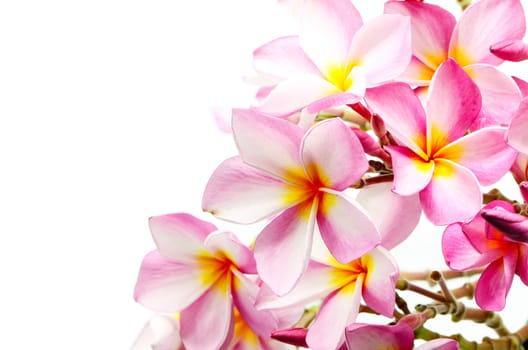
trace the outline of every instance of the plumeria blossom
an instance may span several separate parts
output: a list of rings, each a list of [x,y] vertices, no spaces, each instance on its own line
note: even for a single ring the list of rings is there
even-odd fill
[[[511,122],[507,135],[507,142],[514,148],[523,153],[528,154],[528,98],[522,99],[522,101],[518,109]]]
[[[226,160],[217,169],[211,177],[204,193],[202,208],[220,218],[240,223],[250,223],[279,214],[265,227],[256,240],[254,251],[260,277],[278,294],[284,294],[292,288],[306,267],[310,255],[314,226],[318,225],[324,242],[338,261],[346,263],[364,254],[381,241],[377,228],[363,209],[344,195],[342,191],[357,182],[367,170],[368,164],[359,141],[352,131],[339,119],[332,119],[319,123],[304,134],[303,130],[287,120],[263,116],[253,111],[238,110],[233,113],[233,133],[241,156]]]
[[[504,308],[507,295],[512,283],[514,275],[518,274],[522,281],[528,285],[528,244],[513,239],[516,237],[499,230],[484,219],[482,215],[477,215],[470,223],[457,223],[447,226],[442,239],[442,249],[446,262],[451,269],[461,271],[477,268],[483,266],[487,266],[477,282],[475,294],[477,304],[483,309],[497,311]],[[513,207],[509,202],[499,201],[493,201],[484,207],[483,212],[502,210],[512,213],[516,213]]]
[[[391,317],[394,309],[395,295],[395,286],[399,271],[397,265],[387,250],[380,246],[361,257],[346,264],[341,263],[334,259],[328,254],[324,262],[311,261],[308,269],[291,292],[279,298],[269,289],[262,288],[258,298],[258,308],[290,307],[294,305],[302,306],[314,301],[324,298],[315,320],[310,327],[306,336],[306,342],[309,347],[315,350],[333,350],[339,347],[344,341],[344,331],[347,325],[355,321],[359,311],[360,303],[362,296],[368,306],[380,314]]]
[[[270,311],[257,311],[253,306],[259,287],[244,274],[256,274],[256,267],[252,252],[238,241],[233,234],[216,230],[214,225],[196,218],[188,214],[179,213],[153,217],[149,220],[150,227],[157,249],[146,255],[142,263],[135,291],[135,298],[138,302],[155,311],[169,313],[180,311],[180,337],[186,349],[219,349],[230,343],[235,317],[232,315],[238,313],[258,336],[269,339],[270,332],[279,326],[277,320]]]
[[[360,15],[350,0],[305,0],[300,11],[301,21],[300,35],[277,38],[254,51],[254,66],[256,71],[276,80],[278,84],[263,89],[259,94],[260,103],[254,107],[262,112],[278,116],[288,116],[308,106],[310,110],[317,111],[328,108],[356,102],[362,97],[366,88],[391,80],[402,73],[410,61],[411,53],[410,19],[399,15],[383,15],[373,19],[364,24]]]
[[[407,15],[411,17],[413,42],[413,57],[410,65],[400,79],[411,84],[423,86],[429,85],[434,73],[446,59],[452,58],[468,73],[479,87],[482,97],[482,109],[479,117],[475,122],[474,128],[495,124],[505,124],[509,122],[521,99],[520,91],[513,80],[495,67],[504,61],[490,52],[490,46],[508,40],[519,40],[523,38],[526,28],[524,12],[519,0],[482,0],[475,3],[464,11],[458,22],[451,13],[440,7],[432,4],[404,1],[393,1],[385,3],[385,13]]]
[[[480,184],[489,185],[497,181],[508,171],[517,153],[504,142],[506,127],[487,127],[466,135],[471,124],[478,115],[480,108],[480,95],[477,87],[455,61],[449,59],[442,63],[433,77],[426,101],[425,112],[421,103],[409,86],[403,83],[393,83],[370,89],[365,98],[371,108],[383,118],[387,129],[400,145],[386,147],[392,157],[395,178],[392,190],[403,196],[420,192],[420,199],[424,212],[429,220],[437,226],[470,219],[479,211],[482,202]]]
[[[354,323],[347,327],[345,332],[347,345],[349,350],[362,349],[399,350],[413,350],[414,336],[413,329],[404,322],[400,322],[394,325],[380,325],[360,323]],[[455,340],[449,339],[434,339],[423,344],[415,348],[417,350],[459,350],[458,344]]]

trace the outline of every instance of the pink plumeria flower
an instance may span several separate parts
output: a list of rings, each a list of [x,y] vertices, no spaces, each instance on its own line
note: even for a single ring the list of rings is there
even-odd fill
[[[479,88],[482,96],[482,110],[472,129],[494,124],[505,124],[509,122],[521,99],[521,94],[513,79],[495,68],[504,61],[490,52],[490,46],[505,40],[523,39],[526,27],[524,12],[519,0],[482,0],[475,3],[465,10],[457,23],[452,14],[438,6],[425,3],[395,1],[387,2],[385,6],[385,13],[406,15],[412,17],[413,57],[407,71],[398,79],[416,85],[429,85],[434,73],[445,60],[452,58],[470,75]]]
[[[507,135],[507,142],[514,148],[520,152],[528,154],[528,98],[522,99],[522,101],[510,124],[509,129]]]
[[[360,303],[362,296],[367,305],[377,312],[388,317],[392,317],[395,299],[395,284],[399,274],[397,265],[387,250],[380,246],[359,258],[354,260],[347,264],[340,263],[328,255],[324,262],[311,261],[307,270],[293,290],[287,294],[278,298],[270,289],[262,288],[258,298],[258,308],[266,308],[289,307],[296,305],[302,307],[308,303],[324,298],[315,320],[311,325],[306,336],[306,342],[310,348],[321,350],[333,350],[339,347],[344,341],[344,331],[347,325],[355,321],[359,311]]]
[[[256,107],[259,111],[277,116],[288,116],[308,106],[315,111],[356,102],[363,96],[365,88],[391,80],[401,74],[409,63],[411,56],[410,22],[408,18],[398,15],[383,15],[375,18],[364,24],[359,13],[349,0],[305,0],[301,9],[301,27],[299,36],[281,37],[266,44],[254,51],[254,68],[260,73],[273,78],[278,82],[275,86],[265,88],[259,95],[260,102]]]
[[[379,325],[359,323],[355,323],[348,326],[345,332],[347,344],[350,350],[363,349],[373,349],[412,350],[414,347],[414,336],[413,329],[405,323],[401,322],[394,325]],[[459,345],[455,340],[449,339],[436,339],[427,342],[415,348],[417,350],[459,350]]]
[[[392,157],[395,178],[392,190],[401,195],[409,195],[419,192],[421,204],[428,219],[438,226],[471,219],[481,208],[482,198],[479,184],[490,185],[497,181],[508,171],[517,153],[504,142],[506,127],[487,127],[467,135],[467,130],[478,114],[480,107],[480,96],[476,85],[454,60],[448,59],[438,69],[433,78],[428,94],[425,109],[409,86],[403,83],[393,83],[370,89],[366,96],[369,106],[382,117],[388,130],[400,145],[386,147]]]
[[[237,110],[233,115],[233,133],[241,156],[229,159],[220,165],[211,177],[205,191],[202,204],[204,209],[220,218],[240,223],[251,223],[277,215],[263,230],[257,238],[254,249],[259,275],[278,294],[284,294],[291,290],[305,269],[309,259],[314,228],[317,224],[324,242],[337,260],[346,263],[364,254],[380,242],[380,237],[376,226],[361,207],[346,197],[343,191],[358,181],[367,170],[368,164],[360,143],[352,131],[340,119],[330,119],[319,123],[304,134],[301,128],[286,120],[264,116],[254,111]]]
[[[514,240],[504,232],[500,231],[485,220],[482,215],[477,215],[470,223],[457,223],[450,225],[445,230],[442,241],[442,249],[446,262],[451,269],[458,271],[463,271],[477,268],[483,266],[487,266],[477,282],[475,297],[477,304],[483,309],[496,311],[504,309],[507,295],[512,283],[514,275],[518,274],[522,281],[528,285],[528,244]],[[515,212],[512,205],[503,201],[493,201],[484,207],[483,211],[489,211],[504,210],[511,213]]]
[[[163,315],[157,315],[152,317],[142,330],[130,350],[183,350],[183,345],[180,338],[179,331],[179,321],[174,317]]]
[[[236,309],[255,333],[262,337],[269,337],[270,332],[278,326],[276,318],[269,312],[255,310],[254,303],[259,288],[244,274],[256,274],[256,267],[252,252],[238,241],[233,234],[216,230],[214,225],[187,214],[180,213],[153,217],[149,220],[150,228],[158,249],[146,255],[142,263],[135,291],[135,298],[138,302],[155,311],[169,313],[180,311],[180,335],[186,349],[219,349],[230,341],[229,335],[233,327],[233,313]]]

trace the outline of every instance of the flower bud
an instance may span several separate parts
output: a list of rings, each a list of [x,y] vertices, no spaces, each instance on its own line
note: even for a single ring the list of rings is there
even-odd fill
[[[376,155],[383,150],[381,147],[370,135],[363,131],[359,129],[355,128],[351,128],[351,129],[358,138],[366,154],[377,156]]]
[[[373,114],[371,120],[371,121],[372,128],[377,137],[384,137],[387,133],[384,122],[381,117],[377,114]]]
[[[305,347],[307,348],[308,346],[306,342],[306,337],[308,329],[304,328],[288,328],[284,329],[276,330],[271,333],[271,338],[282,342],[296,346]]]
[[[398,323],[405,323],[411,327],[414,330],[422,326],[427,319],[425,318],[423,314],[419,313],[413,313],[406,315],[399,320]]]
[[[528,218],[519,214],[511,212],[501,207],[497,206],[492,208],[482,210],[481,215],[485,220],[499,230],[510,239],[520,242],[528,243]]]

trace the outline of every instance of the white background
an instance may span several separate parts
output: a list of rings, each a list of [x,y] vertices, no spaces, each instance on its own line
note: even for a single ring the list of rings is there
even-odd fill
[[[242,82],[242,77],[251,75],[251,54],[254,48],[277,36],[293,32],[296,25],[288,20],[288,11],[279,12],[274,1],[241,0],[179,1],[96,0],[88,1],[20,1],[0,2],[0,349],[127,349],[151,313],[133,301],[132,295],[138,269],[144,254],[154,248],[147,225],[148,216],[185,211],[221,224],[201,212],[201,194],[209,175],[220,162],[236,152],[230,137],[216,128],[211,108],[248,107],[255,89]],[[417,270],[427,267],[443,267],[439,246],[440,232],[417,232],[419,237],[399,248],[403,268]],[[381,13],[382,1],[357,0],[356,3],[366,18]],[[517,285],[516,294],[528,293],[528,287]],[[527,66],[519,65],[514,73],[520,76]],[[455,0],[443,2],[457,11]],[[243,236],[245,228],[236,231]]]

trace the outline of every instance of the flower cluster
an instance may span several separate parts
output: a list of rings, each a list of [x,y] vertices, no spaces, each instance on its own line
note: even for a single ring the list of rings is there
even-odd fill
[[[251,109],[232,109],[232,132],[239,154],[222,162],[211,176],[203,192],[202,209],[220,219],[239,224],[265,223],[254,242],[247,247],[235,235],[185,212],[152,217],[149,226],[157,249],[144,256],[134,294],[136,301],[158,313],[145,328],[133,347],[137,350],[216,349],[286,349],[296,345],[318,350],[351,349],[413,349],[415,338],[430,340],[415,349],[459,349],[470,343],[460,335],[447,336],[426,329],[425,322],[439,314],[452,314],[453,320],[468,319],[486,323],[497,330],[498,338],[486,340],[493,349],[512,349],[528,339],[528,327],[511,334],[500,322],[487,322],[503,309],[515,274],[528,286],[528,95],[528,83],[504,73],[497,67],[505,60],[520,61],[528,59],[528,45],[523,44],[526,22],[520,0],[481,0],[465,7],[458,19],[446,9],[423,1],[387,1],[381,15],[364,21],[351,0],[305,0],[298,3],[300,22],[298,35],[277,38],[254,50],[254,68],[269,84],[259,88]],[[391,250],[413,234],[422,214],[432,225],[445,226],[441,249],[450,270],[426,275],[442,289],[438,294],[411,282],[412,274],[401,273]],[[485,193],[483,186],[493,185],[510,172],[519,186],[520,201],[508,199],[497,190]],[[397,290],[412,291],[433,300],[411,312]],[[447,288],[446,279],[463,276],[470,281],[456,289]],[[378,323],[359,322],[359,313],[377,314]],[[459,300],[474,294],[477,307],[467,307]]]

